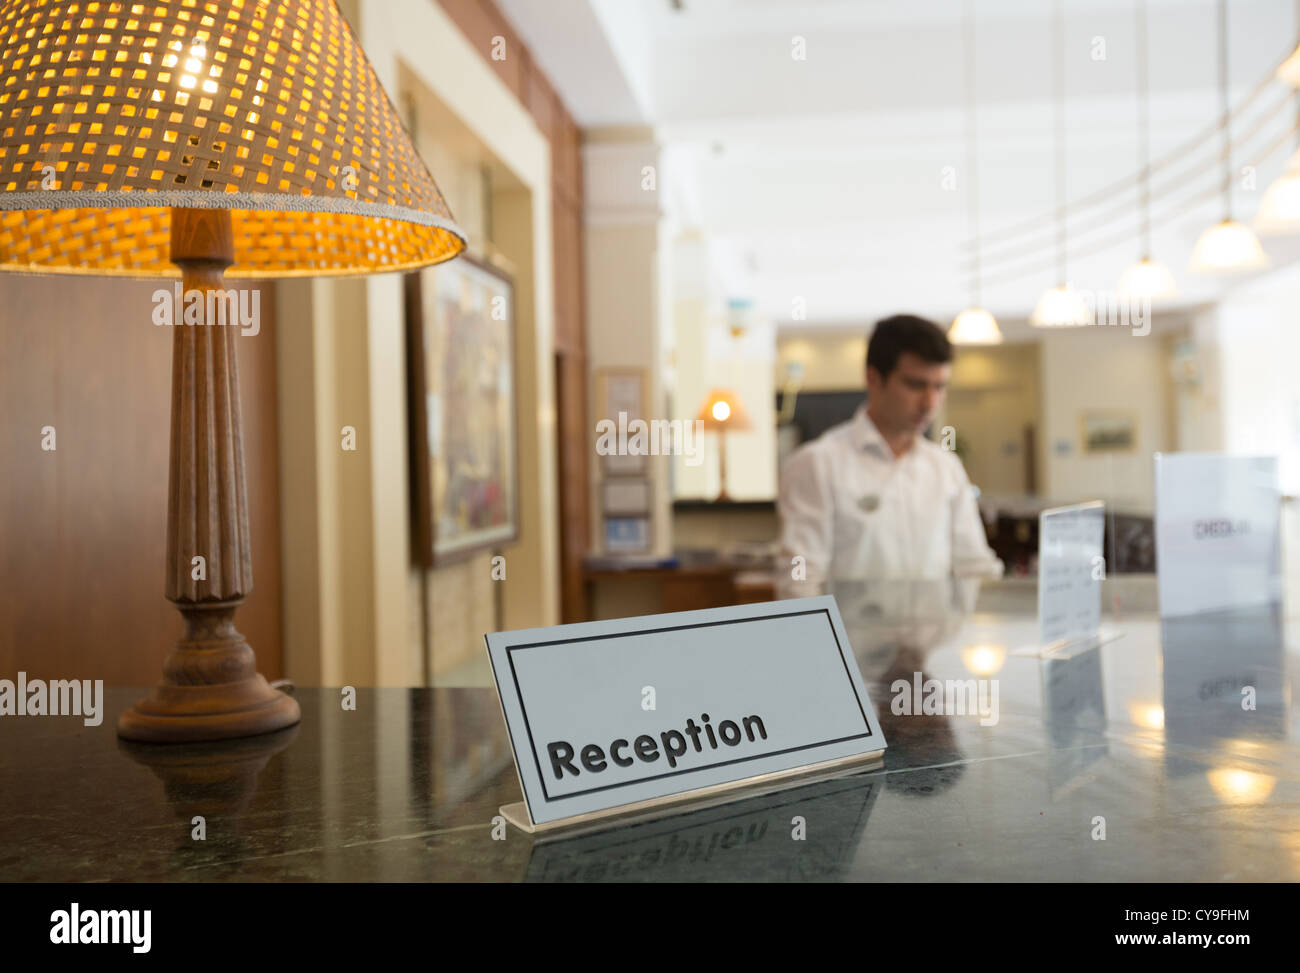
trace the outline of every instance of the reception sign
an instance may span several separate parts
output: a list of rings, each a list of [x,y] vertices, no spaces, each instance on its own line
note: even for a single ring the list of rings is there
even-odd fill
[[[489,634],[487,645],[525,799],[527,817],[503,807],[505,816],[526,830],[708,798],[879,756],[886,746],[832,596]]]
[[[1161,615],[1174,616],[1268,603],[1280,599],[1280,496],[1276,458],[1194,453],[1156,454],[1156,545]]]

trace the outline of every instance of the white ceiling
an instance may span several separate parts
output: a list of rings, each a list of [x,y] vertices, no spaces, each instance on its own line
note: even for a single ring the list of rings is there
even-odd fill
[[[498,0],[582,126],[652,124],[664,146],[673,221],[702,230],[725,296],[749,298],[784,326],[794,297],[806,299],[809,326],[855,324],[902,309],[948,318],[971,300],[964,90],[964,0],[679,0],[593,0]],[[1043,0],[975,0],[979,191],[985,267],[983,302],[1001,317],[1024,317],[1044,288],[1055,284],[1054,4]],[[1133,179],[1138,167],[1135,0],[1067,0],[1065,61],[1068,197],[1073,203],[1117,182],[1127,187],[1102,205],[1072,214],[1069,280],[1078,287],[1111,292],[1123,268],[1138,255]],[[1213,0],[1149,0],[1152,159],[1159,160],[1214,124],[1217,113],[1216,7]],[[1185,307],[1213,300],[1226,284],[1192,275],[1186,267],[1199,230],[1219,219],[1217,141],[1210,139],[1153,178],[1154,253],[1175,272]],[[1297,99],[1274,82],[1235,126],[1234,168],[1256,164],[1254,190],[1237,180],[1234,215],[1249,219],[1296,144]],[[1230,60],[1234,105],[1295,45],[1295,0],[1230,0]],[[1287,238],[1264,241],[1276,265],[1300,258],[1300,241]],[[1022,223],[1035,229],[997,246],[998,230]],[[806,40],[807,60],[795,61],[789,53],[795,35]],[[957,176],[956,191],[943,188],[946,166]]]

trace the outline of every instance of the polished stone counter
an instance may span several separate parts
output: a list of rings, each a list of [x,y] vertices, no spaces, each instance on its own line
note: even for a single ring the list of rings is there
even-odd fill
[[[1043,659],[1016,654],[1035,639],[1029,610],[971,611],[946,595],[910,592],[836,594],[889,746],[882,767],[863,773],[576,838],[540,841],[508,827],[504,841],[492,837],[496,809],[521,797],[494,688],[358,690],[356,711],[343,710],[339,689],[298,688],[303,724],[275,736],[222,745],[155,747],[122,744],[113,733],[117,715],[143,692],[109,689],[102,725],[87,728],[78,717],[0,717],[0,881],[358,881],[845,880],[1300,881],[1300,751],[1293,677],[1297,664],[1276,611],[1267,609],[1163,622],[1150,614],[1106,620],[1120,637],[1067,658]],[[919,680],[997,680],[997,710],[961,715],[892,713],[896,689]],[[192,839],[195,815],[206,818],[206,841]],[[791,839],[796,816],[805,822],[806,840]],[[1253,708],[1242,708],[1243,686],[1253,690]]]

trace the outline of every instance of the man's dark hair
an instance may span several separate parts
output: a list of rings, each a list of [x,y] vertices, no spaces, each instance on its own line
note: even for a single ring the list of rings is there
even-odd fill
[[[911,352],[929,363],[946,364],[952,361],[952,347],[943,330],[931,321],[913,315],[896,315],[877,322],[868,341],[866,365],[877,370],[884,380],[893,371],[902,352]]]

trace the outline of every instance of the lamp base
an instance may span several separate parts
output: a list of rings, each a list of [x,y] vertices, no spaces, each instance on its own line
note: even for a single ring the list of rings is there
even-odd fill
[[[232,623],[237,601],[202,605],[178,605],[189,627],[164,664],[164,682],[146,699],[135,704],[123,713],[118,723],[119,738],[149,743],[177,743],[215,741],[268,733],[299,723],[302,713],[296,700],[273,688],[257,671],[253,650]]]

